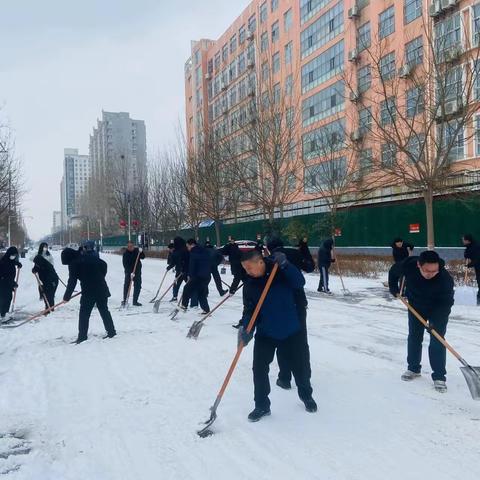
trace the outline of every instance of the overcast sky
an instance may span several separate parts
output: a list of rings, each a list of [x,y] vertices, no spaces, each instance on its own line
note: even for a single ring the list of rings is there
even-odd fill
[[[134,119],[145,119],[147,132],[147,150],[153,151],[174,140],[174,129],[178,121],[184,122],[183,66],[190,53],[190,40],[202,38],[216,39],[248,4],[250,0],[184,0],[180,2],[159,0],[31,0],[11,1],[3,0],[1,4],[0,52],[0,97],[1,113],[13,127],[16,140],[16,151],[25,166],[27,195],[24,202],[25,215],[29,233],[34,239],[51,232],[53,210],[60,210],[60,185],[64,147],[79,148],[80,153],[87,154],[89,135],[102,111],[128,111]]]

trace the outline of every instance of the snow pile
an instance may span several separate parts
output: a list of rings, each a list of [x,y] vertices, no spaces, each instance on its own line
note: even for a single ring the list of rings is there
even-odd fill
[[[272,363],[272,415],[254,425],[245,420],[254,403],[251,373],[252,347],[247,347],[218,410],[214,436],[201,440],[195,432],[206,418],[235,352],[236,331],[230,327],[241,317],[241,293],[230,299],[204,326],[197,341],[185,338],[191,323],[200,317],[193,310],[171,322],[168,315],[172,305],[162,301],[159,314],[153,314],[149,302],[157,288],[166,264],[160,260],[144,261],[141,301],[144,306],[119,312],[123,277],[120,256],[103,255],[109,265],[108,282],[113,295],[110,302],[118,337],[102,341],[103,325],[96,310],[92,316],[88,342],[75,346],[69,343],[76,338],[79,303],[76,299],[47,317],[17,329],[0,331],[0,472],[8,479],[49,480],[251,479],[414,480],[422,478],[476,480],[480,440],[480,404],[471,399],[456,360],[449,355],[447,364],[449,392],[443,395],[433,391],[426,351],[422,378],[409,384],[399,381],[405,366],[407,325],[404,307],[390,298],[379,280],[344,279],[353,296],[342,296],[339,279],[332,277],[331,288],[337,294],[331,297],[317,295],[318,275],[307,275],[308,319],[314,393],[320,411],[308,415],[294,390],[286,392],[273,385],[278,368]],[[479,337],[480,315],[473,288],[460,288],[449,324],[447,338],[473,366],[480,364]],[[18,305],[31,312],[42,309],[27,260],[19,281]],[[68,274],[56,254],[56,269],[65,282]],[[209,297],[211,307],[220,300],[214,286]],[[63,288],[58,289],[57,300],[63,295]],[[173,281],[173,273],[169,273],[166,281]]]

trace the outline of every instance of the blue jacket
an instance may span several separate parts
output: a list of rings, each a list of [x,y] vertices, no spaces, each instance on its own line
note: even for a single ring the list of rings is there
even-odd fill
[[[278,340],[282,340],[298,332],[301,328],[298,316],[296,303],[295,290],[302,289],[306,281],[300,271],[289,262],[284,269],[278,271],[263,304],[255,324],[257,335],[268,337]],[[269,258],[265,259],[266,267],[266,275],[260,278],[246,277],[244,287],[244,308],[241,324],[246,328],[256,307],[274,265]]]
[[[204,248],[196,244],[190,251],[189,262],[188,275],[193,278],[209,278],[211,271],[211,260],[210,253]]]

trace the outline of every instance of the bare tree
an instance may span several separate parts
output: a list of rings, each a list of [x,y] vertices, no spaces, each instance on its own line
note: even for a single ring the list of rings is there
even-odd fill
[[[357,51],[351,53],[352,67],[345,76],[350,98],[357,108],[350,110],[352,120],[360,127],[351,134],[357,142],[361,139],[372,149],[376,171],[387,173],[389,178],[385,185],[403,185],[411,192],[421,192],[425,204],[428,248],[433,249],[435,245],[433,203],[436,195],[451,192],[456,185],[459,171],[467,168],[465,147],[474,131],[473,122],[480,97],[478,88],[479,74],[479,49],[472,46],[467,39],[461,40],[462,18],[460,14],[452,14],[439,20],[423,19],[423,28],[415,38],[408,38],[403,51],[394,46],[389,36],[383,39],[376,36],[371,43],[360,36],[357,41]]]

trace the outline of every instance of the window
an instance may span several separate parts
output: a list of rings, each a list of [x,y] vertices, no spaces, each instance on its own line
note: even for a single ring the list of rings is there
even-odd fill
[[[472,35],[473,33],[472,44],[474,46],[480,46],[480,3],[478,3],[472,7]]]
[[[342,0],[324,14],[301,33],[301,52],[302,58],[304,58],[330,41],[343,31],[344,26],[343,17],[343,0]]]
[[[445,51],[456,47],[461,46],[461,23],[460,12],[449,16],[443,20],[436,23],[434,27],[435,39],[434,43],[437,56],[441,61],[444,57]]]
[[[291,74],[287,76],[285,83],[285,95],[287,96],[291,96],[293,92],[293,78],[292,74]]]
[[[391,52],[380,59],[379,65],[380,69],[380,74],[382,81],[386,81],[392,79],[395,75],[395,53]]]
[[[263,24],[267,19],[267,2],[265,1],[260,7],[260,24]]]
[[[379,38],[382,39],[390,35],[395,31],[395,27],[394,6],[392,6],[380,13],[379,18]]]
[[[279,0],[271,0],[271,12],[275,12],[278,8],[279,2]]]
[[[239,42],[241,46],[245,41],[246,37],[246,35],[245,26],[243,25],[242,25],[239,30]]]
[[[236,51],[237,47],[237,39],[236,34],[232,36],[230,40],[230,54],[234,53]]]
[[[362,176],[366,175],[371,172],[373,165],[373,158],[372,149],[370,148],[368,149],[364,149],[360,152],[359,159],[359,174]]]
[[[480,156],[480,116],[479,114],[476,118],[476,128],[475,135],[476,155],[479,156]]]
[[[396,162],[396,146],[392,144],[382,144],[381,147],[381,161],[383,166],[388,168],[389,167],[393,167]]]
[[[474,67],[473,74],[474,78],[473,83],[473,98],[476,100],[480,100],[480,59],[479,61],[478,59],[474,61]]]
[[[316,87],[316,86],[343,71],[344,63],[344,41],[342,40],[331,47],[306,64],[302,68],[302,93],[304,93]]]
[[[437,89],[436,93],[437,105],[456,99],[462,100],[463,94],[463,71],[461,65],[448,70],[444,76],[437,80]]]
[[[314,193],[327,190],[339,183],[343,183],[347,172],[346,159],[343,157],[339,157],[341,158],[325,161],[319,164],[306,167],[304,171],[304,187],[305,193]]]
[[[408,141],[406,146],[407,158],[411,163],[416,162],[423,161],[424,157],[423,155],[423,151],[425,147],[425,135],[421,133],[414,133],[412,137]]]
[[[423,37],[420,36],[409,42],[405,46],[405,60],[406,64],[413,66],[418,65],[423,63]]]
[[[407,90],[406,94],[407,102],[406,113],[408,117],[413,117],[418,114],[424,111],[424,87],[415,87]]]
[[[462,124],[457,120],[451,121],[438,126],[438,135],[441,135],[442,145],[444,153],[450,161],[461,160],[464,158],[464,129]]]
[[[372,108],[369,107],[359,110],[359,129],[360,133],[364,136],[365,135],[371,130],[372,122],[372,118],[371,109]]]
[[[396,108],[395,97],[390,97],[385,100],[381,101],[380,106],[380,117],[381,125],[387,125],[393,123],[396,117]]]
[[[262,65],[262,80],[265,81],[269,78],[269,67],[268,62],[264,62]]]
[[[304,134],[302,139],[303,147],[303,153],[304,159],[308,160],[313,158],[327,156],[332,154],[345,148],[345,119],[342,118]]]
[[[262,53],[266,51],[268,48],[268,34],[269,33],[265,32],[261,34],[260,49]]]
[[[302,118],[303,126],[305,127],[315,122],[337,113],[344,109],[345,97],[344,92],[345,90],[344,81],[339,81],[304,100],[302,104]]]
[[[293,22],[292,17],[292,9],[290,8],[284,15],[284,31],[287,32],[289,31],[291,27]]]
[[[238,58],[237,63],[238,61],[238,75],[240,75],[244,72],[246,68],[245,55],[242,53],[241,53]]]
[[[279,72],[280,68],[280,56],[279,52],[277,52],[273,55],[272,60],[272,68],[273,74],[275,74]]]
[[[292,63],[293,46],[292,42],[290,42],[286,45],[285,46],[285,64],[287,64],[287,65]]]
[[[273,99],[275,104],[278,104],[280,101],[280,96],[281,92],[280,83],[276,83],[273,88]]]
[[[359,68],[357,72],[357,85],[358,91],[359,93],[363,93],[369,89],[371,85],[371,67],[370,65],[366,65],[366,66]]]
[[[404,0],[404,24],[407,24],[411,22],[422,15],[422,0]]]
[[[359,52],[363,51],[371,46],[371,27],[370,22],[366,22],[366,23],[360,26],[357,31],[357,48]]]
[[[306,22],[331,1],[332,0],[300,0],[300,10],[301,24]]]
[[[296,178],[294,174],[289,174],[286,179],[288,191],[291,192],[295,191],[296,187]]]
[[[273,43],[275,43],[279,38],[279,23],[277,20],[272,26],[271,34],[272,42]]]
[[[248,28],[250,32],[255,32],[256,30],[257,23],[256,20],[256,16],[254,13],[249,19],[248,24]]]
[[[234,61],[230,64],[229,69],[229,82],[231,82],[236,78],[237,74],[237,63]]]
[[[219,51],[216,55],[215,53],[214,62],[215,71],[218,72],[218,71],[220,67],[220,53]]]
[[[222,49],[222,60],[223,62],[227,61],[228,57],[228,46],[225,44]]]

